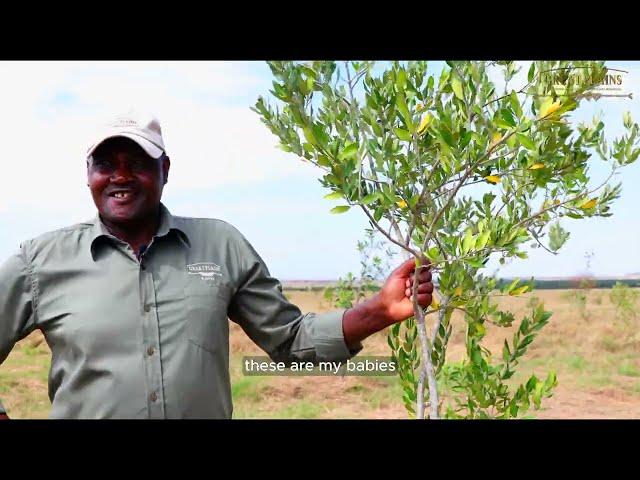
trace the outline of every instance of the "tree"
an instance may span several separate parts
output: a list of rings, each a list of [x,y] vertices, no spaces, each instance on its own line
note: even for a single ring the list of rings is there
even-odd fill
[[[379,289],[378,282],[383,281],[391,270],[389,261],[396,253],[383,241],[376,238],[376,231],[372,229],[366,229],[366,234],[363,240],[357,242],[357,250],[360,255],[360,267],[359,278],[349,271],[344,278],[339,278],[336,285],[325,288],[323,295],[326,300],[330,301],[332,305],[338,308],[350,308],[365,298],[368,293]]]
[[[491,255],[500,259],[525,258],[524,243],[532,241],[553,253],[561,247],[568,235],[557,221],[564,216],[576,219],[610,215],[610,205],[620,195],[621,184],[610,184],[613,173],[639,158],[638,126],[627,112],[624,117],[624,134],[610,143],[605,136],[604,123],[597,117],[589,124],[572,125],[568,117],[602,80],[606,72],[604,62],[532,62],[522,86],[510,87],[520,70],[515,62],[448,62],[437,75],[427,70],[427,62],[393,62],[378,75],[372,62],[321,62],[268,62],[274,77],[272,93],[275,106],[259,97],[253,109],[280,141],[281,148],[315,165],[323,172],[319,182],[331,192],[327,198],[345,200],[330,211],[337,214],[359,207],[374,228],[416,260],[416,273],[429,262],[439,281],[438,299],[425,311],[414,301],[414,318],[392,327],[389,343],[399,363],[407,408],[419,418],[439,418],[444,407],[446,417],[511,417],[520,415],[550,393],[557,380],[551,373],[544,382],[534,376],[512,391],[507,383],[518,362],[551,314],[538,304],[522,319],[511,342],[505,341],[499,362],[482,343],[488,323],[506,327],[516,322],[513,313],[500,310],[492,299],[497,295],[519,296],[533,288],[533,279],[524,285],[518,280],[499,288],[496,279],[482,275]],[[444,369],[452,312],[457,309],[465,313],[466,355],[462,362]],[[612,168],[608,177],[593,186],[588,169],[597,155]],[[445,402],[439,398],[437,378],[446,379],[454,394]]]
[[[616,317],[624,321],[626,326],[631,326],[631,321],[637,317],[637,303],[640,296],[640,292],[621,282],[617,281],[611,290],[609,295],[611,302],[616,307]]]

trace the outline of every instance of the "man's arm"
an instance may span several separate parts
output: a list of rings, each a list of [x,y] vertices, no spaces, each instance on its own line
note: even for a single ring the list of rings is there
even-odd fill
[[[0,365],[6,359],[16,342],[28,335],[36,327],[32,305],[32,292],[31,279],[22,248],[21,251],[7,259],[0,267]],[[7,419],[8,417],[2,404],[0,401],[0,419]]]
[[[376,294],[364,302],[346,311],[343,318],[343,329],[345,341],[348,346],[356,345],[369,336],[393,324],[405,320],[414,314],[412,298],[413,278],[415,267],[415,260],[411,259],[406,261],[390,274],[380,292]],[[425,307],[431,304],[433,289],[431,272],[425,266],[419,274],[418,293],[417,299],[420,306]]]
[[[347,348],[342,327],[345,309],[322,313],[311,312],[304,314],[284,296],[281,283],[269,273],[267,266],[245,237],[235,229],[232,233],[234,244],[231,253],[234,257],[232,278],[235,284],[236,290],[228,309],[228,317],[240,325],[248,336],[275,361],[293,362],[345,361],[358,353],[363,347],[356,342]]]
[[[413,306],[410,298],[411,274],[415,268],[415,261],[405,262],[390,275],[381,291],[369,300],[349,310],[339,310],[321,314],[313,313],[302,314],[298,307],[290,303],[283,294],[280,282],[271,276],[265,264],[246,239],[239,234],[237,246],[237,261],[241,266],[241,273],[237,289],[228,311],[229,317],[241,326],[250,338],[276,361],[344,361],[356,355],[362,348],[360,341],[375,332],[413,315]],[[421,278],[425,282],[419,285],[418,301],[425,306],[431,302],[432,285],[430,272],[424,271]]]

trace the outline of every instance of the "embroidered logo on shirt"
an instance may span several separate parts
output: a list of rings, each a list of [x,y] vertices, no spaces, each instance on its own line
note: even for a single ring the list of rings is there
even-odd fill
[[[186,267],[189,274],[195,275],[199,275],[204,280],[212,279],[218,276],[222,276],[221,270],[220,266],[214,263],[206,262],[190,264]]]

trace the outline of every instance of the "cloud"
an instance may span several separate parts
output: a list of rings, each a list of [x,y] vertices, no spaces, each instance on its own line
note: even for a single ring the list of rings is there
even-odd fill
[[[86,186],[84,155],[93,133],[111,115],[132,106],[153,111],[161,119],[167,150],[173,160],[169,189],[174,192],[230,184],[249,184],[285,175],[305,175],[296,162],[276,148],[276,139],[249,108],[255,95],[268,90],[270,81],[255,74],[255,64],[235,62],[25,62],[0,62],[1,87],[0,99],[3,115],[0,119],[0,128],[3,133],[3,153],[6,172],[0,180],[0,211],[37,208],[49,211],[70,211],[85,216],[94,212]]]

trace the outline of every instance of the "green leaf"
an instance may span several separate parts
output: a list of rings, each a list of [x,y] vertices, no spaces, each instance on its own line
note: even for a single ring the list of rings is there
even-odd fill
[[[480,365],[482,362],[482,358],[480,350],[476,349],[471,352],[471,357],[472,363],[476,365]]]
[[[559,115],[573,110],[577,108],[578,104],[574,99],[570,99],[563,103],[562,105],[557,111],[555,115]]]
[[[415,127],[410,113],[407,106],[406,101],[403,94],[399,93],[396,97],[396,105],[402,116],[408,128],[411,133],[415,131]]]
[[[504,119],[500,118],[498,118],[494,120],[495,125],[500,128],[505,130],[509,129],[513,126],[511,123],[507,123]]]
[[[474,238],[471,230],[467,230],[464,238],[462,244],[461,253],[464,254],[468,253],[471,248],[474,244]]]
[[[403,141],[407,141],[408,142],[412,140],[412,136],[411,135],[407,130],[402,129],[398,127],[394,127],[393,129],[399,139]]]
[[[349,210],[350,208],[350,206],[336,206],[330,210],[330,213],[335,214],[340,214],[345,212]]]
[[[500,113],[500,115],[502,119],[509,127],[514,127],[516,126],[516,122],[511,111],[507,109],[502,109]]]
[[[462,137],[460,140],[459,145],[461,149],[464,149],[469,143],[473,136],[473,132],[469,131],[467,131]]]
[[[463,261],[467,263],[467,264],[475,268],[480,268],[484,267],[484,261],[480,259],[476,259],[470,258]]]
[[[317,159],[317,163],[322,166],[329,167],[331,166],[331,162],[330,161],[326,156],[322,155],[318,155]]]
[[[303,129],[303,133],[307,141],[308,142],[313,145],[318,147],[318,141],[316,137],[311,128],[305,126]]]
[[[504,339],[504,341],[502,353],[502,357],[504,362],[509,362],[511,356],[511,352],[508,343],[506,339]]]
[[[457,98],[464,101],[464,97],[463,93],[462,84],[460,80],[455,76],[451,79],[451,86],[454,93]]]
[[[535,74],[536,67],[535,62],[532,62],[528,71],[528,75],[527,76],[528,82],[532,82],[534,78]]]
[[[490,237],[491,232],[492,231],[488,230],[478,236],[475,246],[477,250],[483,249],[487,244]]]
[[[352,157],[355,156],[358,150],[358,147],[357,143],[351,143],[343,149],[341,153],[339,154],[338,159],[341,160],[341,161]]]
[[[370,204],[376,200],[381,200],[385,197],[379,192],[374,192],[364,197],[360,202],[361,204],[366,205]]]
[[[510,104],[515,114],[518,118],[522,117],[523,113],[517,94],[514,89],[513,91],[512,89],[510,96],[509,95]]]
[[[456,146],[455,142],[451,134],[446,128],[447,127],[443,127],[438,130],[438,132],[440,136],[449,147],[453,148],[457,147]]]
[[[323,130],[321,126],[317,124],[313,124],[312,127],[314,137],[316,138],[319,146],[322,146],[327,144],[329,140],[328,136]],[[314,142],[309,142],[312,143]]]
[[[406,83],[407,79],[406,72],[402,69],[398,71],[396,81],[396,86],[398,90],[404,90]]]
[[[400,331],[400,327],[401,327],[400,323],[395,323],[391,328],[391,333],[396,336],[398,336]]]
[[[516,133],[517,140],[519,141],[521,145],[525,147],[527,149],[533,151],[537,151],[537,148],[535,144],[529,137],[525,135],[520,133]]]
[[[549,232],[549,240],[550,238],[549,246],[550,250],[554,251],[558,251],[566,242],[570,236],[570,232],[567,231],[562,228],[559,222],[556,222],[550,227]]]
[[[344,193],[341,191],[335,191],[337,192],[333,192],[324,196],[325,199],[330,200],[334,200],[343,199],[344,197]]]

